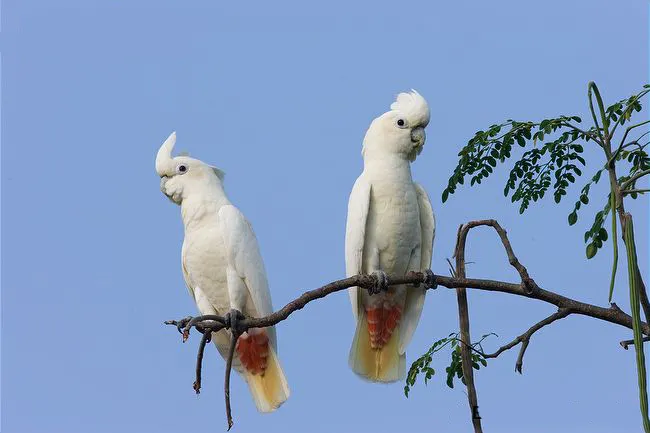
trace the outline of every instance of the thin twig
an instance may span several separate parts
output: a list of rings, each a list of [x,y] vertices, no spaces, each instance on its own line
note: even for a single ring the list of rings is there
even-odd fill
[[[620,192],[624,195],[635,193],[645,193],[650,192],[650,189],[631,189],[629,190],[624,190]]]
[[[627,180],[621,184],[620,189],[624,191],[625,190],[627,190],[630,185],[640,178],[646,175],[650,174],[650,169],[648,169],[641,171],[637,172],[633,175]]]
[[[499,348],[496,352],[489,354],[484,354],[484,358],[496,358],[502,353],[514,347],[520,343],[522,343],[514,370],[522,374],[523,362],[523,358],[531,337],[536,332],[542,328],[560,319],[567,317],[572,311],[566,308],[562,308],[553,314],[529,328],[526,332],[517,337],[509,343]]]
[[[619,343],[625,350],[628,350],[628,348],[630,345],[634,345],[634,340],[632,339],[628,340],[624,340]],[[644,337],[643,337],[642,341],[645,342],[646,342],[650,341],[650,337],[648,336]]]
[[[230,344],[228,357],[226,361],[225,377],[224,382],[224,389],[226,412],[227,419],[228,425],[228,431],[233,427],[233,421],[231,412],[230,393],[230,381],[232,365],[236,344],[239,336],[235,331],[231,330],[231,340]]]
[[[200,394],[201,384],[201,378],[202,364],[205,346],[211,340],[212,331],[208,330],[205,330],[199,346],[197,357],[196,372],[196,378],[193,384],[193,389],[195,390],[196,394]]]

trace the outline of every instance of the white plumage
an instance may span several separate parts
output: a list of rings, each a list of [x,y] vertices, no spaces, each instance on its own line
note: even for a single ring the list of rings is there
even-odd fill
[[[422,150],[425,140],[424,129],[429,121],[429,108],[423,97],[415,91],[399,94],[390,111],[373,120],[364,138],[363,147],[364,170],[355,183],[349,199],[346,233],[346,274],[350,276],[361,273],[381,272],[403,275],[410,271],[421,271],[430,268],[435,230],[435,220],[430,201],[424,189],[412,180],[410,164]],[[350,288],[349,294],[357,326],[349,357],[350,366],[358,374],[371,381],[389,382],[403,379],[405,375],[405,352],[419,321],[425,297],[425,289],[394,285],[386,291],[373,295],[358,288]]]

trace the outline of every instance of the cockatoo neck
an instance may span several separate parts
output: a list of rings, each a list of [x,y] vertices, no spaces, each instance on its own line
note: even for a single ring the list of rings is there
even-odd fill
[[[220,181],[216,181],[203,191],[191,194],[183,198],[181,205],[181,212],[182,218],[186,231],[191,229],[198,225],[201,225],[206,219],[216,215],[221,207],[225,205],[231,204]]]
[[[384,153],[379,155],[375,155],[371,152],[366,152],[364,155],[364,172],[381,176],[393,176],[405,179],[412,179],[410,162],[403,155],[397,154],[390,154]]]

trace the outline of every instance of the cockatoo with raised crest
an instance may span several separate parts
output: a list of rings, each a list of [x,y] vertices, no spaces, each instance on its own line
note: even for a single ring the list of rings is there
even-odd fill
[[[388,111],[373,120],[364,138],[362,153],[365,168],[354,184],[349,200],[345,244],[346,275],[351,276],[363,273],[374,273],[378,283],[372,295],[366,290],[355,287],[349,289],[353,313],[357,321],[355,334],[349,356],[349,364],[353,371],[364,378],[376,382],[390,382],[405,379],[405,352],[419,321],[425,298],[426,287],[398,286],[386,287],[386,274],[403,275],[410,271],[424,271],[430,268],[435,230],[435,220],[430,200],[425,190],[412,180],[410,165],[422,151],[425,141],[425,127],[429,124],[430,114],[428,104],[420,94],[413,90],[409,93],[400,93]]]
[[[171,157],[176,138],[175,131],[167,138],[158,151],[155,163],[156,172],[161,178],[161,191],[180,207],[186,235],[182,247],[182,272],[190,293],[202,315],[214,314],[224,316],[232,323],[241,318],[241,314],[247,317],[262,317],[272,313],[272,306],[266,273],[255,235],[250,224],[244,216],[229,200],[223,188],[224,174],[220,170],[188,156]],[[275,410],[291,395],[277,353],[276,330],[272,327],[261,329],[251,329],[241,335],[237,341],[233,367],[245,378],[258,410],[268,412]],[[212,334],[212,339],[224,360],[228,356],[231,332],[225,329]]]

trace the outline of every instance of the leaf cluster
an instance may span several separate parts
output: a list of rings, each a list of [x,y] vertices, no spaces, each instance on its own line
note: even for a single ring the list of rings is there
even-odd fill
[[[407,398],[411,389],[415,384],[419,375],[423,373],[425,386],[435,374],[435,370],[431,366],[434,354],[440,351],[446,347],[450,347],[450,364],[446,368],[446,382],[448,387],[454,388],[454,378],[460,379],[463,384],[465,383],[462,370],[461,343],[459,333],[450,333],[447,337],[437,340],[426,353],[413,362],[407,374],[406,381],[404,388],[404,393]],[[492,333],[481,336],[480,340],[470,345],[472,349],[471,359],[473,368],[479,370],[482,364],[485,368],[487,364],[482,346],[483,340],[491,335],[497,335]]]

